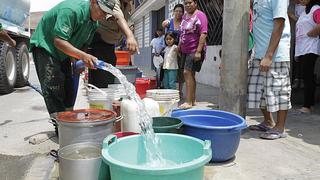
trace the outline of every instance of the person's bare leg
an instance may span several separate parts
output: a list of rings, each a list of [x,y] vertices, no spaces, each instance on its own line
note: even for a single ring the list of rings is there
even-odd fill
[[[182,83],[180,79],[179,82],[178,87],[180,98],[183,98],[183,91],[182,93],[183,89],[183,81]]]
[[[192,99],[192,105],[194,106],[195,105],[196,95],[196,85],[195,72],[192,72],[192,82],[191,87],[192,85],[191,89]]]
[[[288,110],[279,110],[277,113],[277,120],[276,124],[273,128],[273,129],[278,131],[283,132],[285,128],[285,124]]]
[[[192,106],[192,87],[194,83],[193,84],[192,72],[188,70],[184,70],[184,75],[186,86],[186,100],[184,104],[182,105],[186,106],[188,106],[186,105]]]
[[[271,128],[275,126],[275,123],[271,112],[269,112],[265,109],[260,109],[264,117],[264,121],[263,123],[269,127]]]

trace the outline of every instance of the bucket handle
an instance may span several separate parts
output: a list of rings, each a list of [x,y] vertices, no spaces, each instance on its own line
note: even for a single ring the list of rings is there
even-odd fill
[[[117,142],[117,136],[115,135],[108,135],[103,141],[103,149],[108,149],[111,144],[115,142]]]
[[[56,162],[60,162],[59,161],[58,151],[56,150],[52,150],[49,152],[49,156],[50,155],[53,157]]]
[[[91,84],[87,84],[87,87],[85,87],[89,90],[91,88],[92,88],[98,91],[104,95],[107,96],[107,93],[102,90],[99,88]]]
[[[211,141],[209,140],[205,140],[204,143],[203,149],[204,151],[205,156],[206,155],[210,155],[211,151]]]
[[[115,125],[115,124],[123,120],[125,118],[121,115],[117,117],[116,117],[115,121],[113,123],[114,127]]]

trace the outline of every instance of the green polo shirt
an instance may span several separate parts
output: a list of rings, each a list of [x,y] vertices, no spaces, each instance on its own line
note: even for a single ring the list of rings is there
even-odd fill
[[[31,38],[30,43],[30,51],[34,47],[40,47],[45,49],[54,57],[63,60],[68,57],[68,56],[54,46],[54,38],[58,37],[69,42],[75,47],[80,49],[85,45],[87,45],[91,43],[94,33],[98,26],[98,21],[92,21],[90,15],[90,1],[86,0],[66,0],[57,5],[53,8],[44,14],[36,29]]]

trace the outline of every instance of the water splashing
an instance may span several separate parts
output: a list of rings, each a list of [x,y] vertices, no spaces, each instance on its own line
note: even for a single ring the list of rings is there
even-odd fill
[[[163,167],[168,165],[169,164],[173,164],[164,159],[160,150],[160,141],[159,139],[154,132],[152,126],[152,117],[150,117],[147,113],[143,102],[136,92],[134,87],[132,83],[128,82],[126,76],[121,73],[122,72],[110,64],[106,63],[105,62],[103,66],[100,65],[99,68],[109,72],[119,79],[120,83],[124,86],[125,90],[126,93],[129,98],[138,104],[138,111],[140,123],[139,124],[141,128],[141,133],[144,138],[144,144],[146,149],[147,155],[147,165],[153,167]]]

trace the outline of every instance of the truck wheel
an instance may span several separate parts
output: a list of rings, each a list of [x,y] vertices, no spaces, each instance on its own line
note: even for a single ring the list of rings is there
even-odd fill
[[[27,46],[24,41],[18,44],[18,45],[16,48],[16,52],[17,70],[17,79],[15,85],[15,87],[22,87],[26,85],[28,81],[30,70],[29,54]]]
[[[0,42],[0,94],[6,94],[12,92],[16,81],[16,64],[15,49],[11,47],[6,43],[2,42]]]

